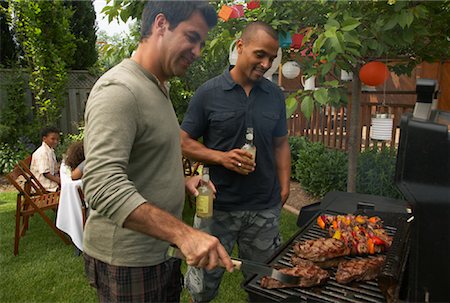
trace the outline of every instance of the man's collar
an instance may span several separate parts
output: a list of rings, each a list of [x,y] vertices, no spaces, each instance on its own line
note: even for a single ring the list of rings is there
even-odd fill
[[[224,70],[223,75],[225,81],[224,81],[222,85],[224,90],[230,90],[234,88],[237,84],[232,78],[230,72],[230,70],[235,66],[229,66]],[[266,80],[268,79],[261,79],[261,81],[259,81],[255,82],[255,86],[256,86],[260,88],[267,93],[271,92],[270,91],[269,84]]]

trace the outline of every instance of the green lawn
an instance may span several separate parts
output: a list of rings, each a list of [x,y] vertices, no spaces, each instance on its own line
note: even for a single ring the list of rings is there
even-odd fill
[[[0,302],[96,302],[96,295],[94,290],[88,285],[84,275],[83,258],[74,254],[74,246],[65,244],[56,236],[39,216],[35,215],[30,221],[30,227],[24,238],[20,240],[19,255],[15,257],[13,253],[16,192],[2,192],[0,198]],[[243,282],[242,274],[236,270],[233,274],[225,273],[221,286],[219,295],[213,302],[246,302],[246,295],[239,285]],[[283,241],[287,241],[297,230],[296,223],[296,216],[283,210],[282,217],[282,233]],[[181,302],[188,302],[187,292],[183,291]],[[187,207],[184,218],[189,221],[190,211]],[[54,219],[54,213],[50,211],[46,213]]]

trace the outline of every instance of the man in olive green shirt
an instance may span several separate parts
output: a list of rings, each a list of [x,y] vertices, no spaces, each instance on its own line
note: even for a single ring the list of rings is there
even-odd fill
[[[185,256],[188,265],[212,269],[222,262],[230,272],[233,266],[227,253],[217,238],[193,228],[180,221],[184,202],[184,181],[180,146],[179,127],[165,83],[170,77],[183,74],[191,63],[198,58],[209,29],[217,23],[216,11],[208,4],[197,1],[151,1],[146,4],[142,18],[141,39],[135,54],[109,71],[98,80],[91,92],[86,106],[85,119],[85,143],[86,162],[83,188],[91,211],[85,227],[84,242],[86,272],[92,286],[96,288],[100,301],[148,301],[165,302],[178,301],[181,290],[180,263],[167,257],[166,252],[170,243],[177,245]],[[186,187],[191,193],[195,193],[199,182],[198,178],[187,180]]]

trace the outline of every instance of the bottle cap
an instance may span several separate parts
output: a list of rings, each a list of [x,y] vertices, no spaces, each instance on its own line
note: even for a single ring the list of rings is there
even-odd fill
[[[253,140],[253,134],[251,133],[247,133],[246,135],[246,139],[249,140]]]

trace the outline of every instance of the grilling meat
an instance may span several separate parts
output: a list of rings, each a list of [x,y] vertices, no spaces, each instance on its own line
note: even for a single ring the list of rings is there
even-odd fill
[[[392,237],[389,236],[383,226],[382,220],[378,217],[370,217],[364,216],[347,214],[349,215],[339,215],[335,216],[331,215],[320,215],[317,219],[317,224],[323,229],[328,229],[329,234],[331,237],[344,242],[346,246],[350,248],[350,254],[353,255],[374,254],[386,251],[392,245]]]
[[[336,281],[341,284],[345,284],[355,280],[358,281],[363,281],[375,279],[380,273],[381,269],[385,262],[385,256],[378,256],[376,257],[372,257],[360,259],[355,259],[344,261],[339,264],[338,269],[336,273]]]
[[[320,262],[334,258],[348,255],[351,253],[351,249],[342,241],[334,238],[321,238],[314,240],[308,240],[294,244],[293,248],[296,255],[301,258],[316,262]]]
[[[261,279],[260,284],[261,287],[270,289],[277,288],[302,287],[310,287],[322,284],[325,281],[329,278],[328,272],[315,265],[313,262],[304,260],[292,268],[282,268],[278,270],[283,273],[301,278],[298,284],[286,284],[279,281],[275,279],[265,276]]]
[[[315,262],[313,263],[323,269],[329,269],[327,268],[337,267],[339,264],[340,263],[345,260],[343,257],[337,257],[339,258],[335,258],[319,262]],[[306,261],[306,260],[301,258],[294,254],[291,258],[290,263],[295,266],[302,264],[302,262]]]

